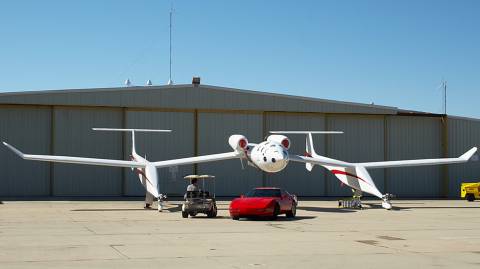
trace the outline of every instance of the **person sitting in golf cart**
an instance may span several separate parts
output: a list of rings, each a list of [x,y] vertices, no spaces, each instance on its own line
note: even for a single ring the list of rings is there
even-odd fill
[[[191,180],[191,185],[190,183],[187,187],[187,192],[195,192],[200,191],[200,190],[198,186],[198,180],[199,179],[195,178]]]

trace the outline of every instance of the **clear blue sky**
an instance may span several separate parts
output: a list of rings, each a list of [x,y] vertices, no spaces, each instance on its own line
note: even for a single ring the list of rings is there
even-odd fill
[[[470,0],[432,1],[422,0],[400,1],[389,0],[363,1],[127,1],[114,0],[50,1],[17,1],[2,1],[0,6],[0,91],[11,91],[122,86],[124,79],[129,78],[136,84],[143,85],[148,78],[155,84],[165,84],[168,78],[168,12],[172,2],[174,6],[174,54],[173,77],[176,84],[190,83],[193,75],[201,76],[204,84],[233,87],[330,99],[387,105],[436,113],[441,112],[442,95],[438,87],[443,76],[448,82],[449,94],[449,114],[480,118],[480,1]]]

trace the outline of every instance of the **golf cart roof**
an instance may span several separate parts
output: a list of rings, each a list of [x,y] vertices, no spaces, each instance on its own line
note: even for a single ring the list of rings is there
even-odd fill
[[[215,176],[211,175],[188,175],[183,178],[189,180],[196,179],[215,179]]]

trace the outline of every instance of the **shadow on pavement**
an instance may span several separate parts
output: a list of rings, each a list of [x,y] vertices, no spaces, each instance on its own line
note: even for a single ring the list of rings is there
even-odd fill
[[[401,206],[397,206],[400,204],[398,203],[393,202],[392,209],[393,211],[397,210],[398,211],[402,210],[419,209],[456,209],[454,208],[461,209],[480,209],[480,207],[470,206],[405,206],[408,204],[417,204],[421,205],[425,203],[406,203]],[[379,204],[367,203],[363,203],[361,204],[366,205],[373,209],[383,209],[381,205]]]
[[[303,206],[301,207],[297,207],[298,210],[302,210],[309,211],[317,212],[336,213],[351,213],[355,212],[360,211],[360,209],[356,210],[355,209],[341,208],[331,208],[315,207]]]
[[[97,212],[120,211],[150,211],[155,209],[132,208],[106,208],[104,209],[73,209],[69,211],[86,212],[90,212],[88,211],[94,212],[99,211]]]

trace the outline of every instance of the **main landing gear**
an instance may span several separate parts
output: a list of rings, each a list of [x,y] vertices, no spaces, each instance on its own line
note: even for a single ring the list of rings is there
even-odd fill
[[[382,207],[388,210],[391,210],[392,209],[391,198],[394,196],[391,194],[386,193],[388,194],[383,195],[382,200]]]
[[[164,207],[164,203],[167,198],[167,196],[161,193],[157,199],[158,205],[158,212],[162,212],[162,211]],[[144,209],[152,209],[153,200],[154,196],[147,192],[146,196]]]
[[[341,200],[338,201],[338,207],[342,208],[361,209],[362,209],[361,196],[362,198],[362,192],[358,190],[352,189],[353,194],[352,198]]]
[[[358,209],[362,209],[362,201],[361,203],[362,192],[354,189],[352,189],[353,194],[352,198],[341,200],[338,201],[338,207],[343,208]],[[382,207],[388,210],[392,209],[391,199],[393,198],[393,195],[388,193],[382,196]]]

